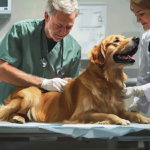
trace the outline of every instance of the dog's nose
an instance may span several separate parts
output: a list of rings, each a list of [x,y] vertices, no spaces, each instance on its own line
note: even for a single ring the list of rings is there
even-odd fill
[[[133,40],[138,43],[139,43],[140,39],[139,37],[135,37],[131,40]]]

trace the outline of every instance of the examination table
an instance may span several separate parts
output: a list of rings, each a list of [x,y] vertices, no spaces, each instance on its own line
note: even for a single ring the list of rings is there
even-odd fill
[[[76,149],[81,150],[79,149],[94,150],[117,150],[118,146],[120,142],[135,141],[134,143],[138,143],[137,141],[144,141],[146,147],[140,150],[150,150],[150,124],[142,124],[132,123],[128,126],[118,125],[111,125],[89,124],[75,124],[77,125],[71,124],[49,123],[38,123],[30,122],[23,124],[10,123],[4,122],[0,122],[0,150],[23,150],[25,149],[30,150],[27,145],[31,142],[30,147],[34,150],[34,149],[38,150],[42,149],[43,150],[54,149],[54,144],[56,149],[74,150]],[[47,142],[41,146],[38,142]],[[134,150],[139,150],[136,144]],[[58,142],[60,146],[58,148]],[[135,80],[134,82],[133,84],[135,84]],[[65,141],[64,143],[61,141]]]
[[[75,124],[77,125],[70,124],[48,123],[37,123],[31,122],[23,124],[0,122],[0,150],[5,150],[2,143],[5,141],[10,141],[8,140],[13,139],[12,141],[16,138],[17,138],[30,141],[56,141],[60,137],[70,137],[74,139],[78,139],[80,142],[83,138],[87,142],[94,139],[98,141],[99,144],[102,140],[107,140],[106,146],[107,150],[117,150],[117,146],[118,142],[123,141],[143,141],[147,142],[147,146],[146,146],[148,150],[150,149],[149,145],[150,137],[150,125],[148,124],[139,124],[133,123],[127,126],[119,125],[110,125],[88,124]]]

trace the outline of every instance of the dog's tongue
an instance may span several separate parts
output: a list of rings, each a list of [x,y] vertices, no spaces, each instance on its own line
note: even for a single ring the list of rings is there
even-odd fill
[[[132,56],[129,58],[134,59],[135,59],[135,56]]]
[[[120,56],[124,59],[128,59],[128,56]]]
[[[133,56],[128,56],[130,55],[126,56],[120,56],[124,59],[129,59],[127,58],[134,59],[136,58]]]

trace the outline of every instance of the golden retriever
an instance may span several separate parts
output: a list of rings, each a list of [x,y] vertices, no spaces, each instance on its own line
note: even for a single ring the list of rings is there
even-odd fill
[[[102,40],[100,44],[92,49],[88,54],[90,61],[91,61],[85,71],[83,71],[80,75],[69,82],[65,87],[62,93],[56,92],[48,92],[44,93],[39,89],[33,86],[24,88],[19,88],[14,91],[5,101],[4,105],[0,105],[0,120],[5,121],[21,123],[25,123],[25,121],[46,122],[53,123],[51,122],[70,123],[94,123],[98,122],[101,124],[113,124],[128,125],[132,122],[141,123],[150,123],[150,119],[146,118],[138,113],[126,111],[124,101],[121,97],[121,92],[124,87],[124,82],[126,81],[127,77],[123,71],[123,67],[128,65],[132,65],[135,61],[133,56],[137,51],[139,43],[139,38],[133,37],[127,39],[123,36],[119,35],[111,35]]]

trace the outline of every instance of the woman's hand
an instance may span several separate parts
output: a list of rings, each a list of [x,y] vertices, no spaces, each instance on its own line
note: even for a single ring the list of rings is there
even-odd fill
[[[141,86],[135,86],[131,87],[125,87],[122,91],[121,97],[125,99],[136,97],[140,97],[145,96],[144,92]]]

